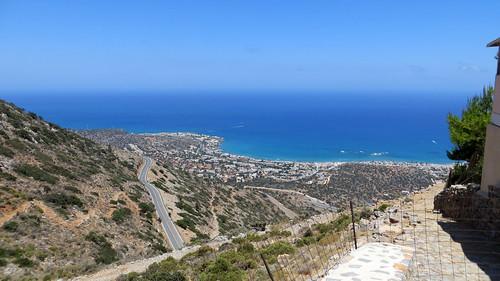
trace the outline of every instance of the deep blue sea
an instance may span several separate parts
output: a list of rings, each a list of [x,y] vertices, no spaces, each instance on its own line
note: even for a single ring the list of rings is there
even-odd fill
[[[64,127],[76,129],[111,128],[121,128],[131,132],[196,132],[224,137],[223,149],[227,152],[259,158],[279,160],[312,161],[358,161],[385,160],[442,163],[447,163],[446,150],[450,148],[446,118],[448,112],[459,113],[466,101],[465,95],[440,94],[385,94],[369,93],[363,94],[341,93],[238,93],[204,93],[166,93],[64,94],[9,94],[1,97]]]

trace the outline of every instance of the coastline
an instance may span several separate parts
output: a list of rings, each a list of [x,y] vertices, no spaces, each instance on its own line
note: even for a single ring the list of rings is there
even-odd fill
[[[401,160],[402,161],[394,160],[333,160],[324,161],[318,160],[314,161],[286,160],[258,157],[250,155],[243,155],[228,151],[223,148],[224,138],[225,137],[214,135],[183,131],[171,132],[166,131],[162,132],[128,132],[122,129],[96,129],[97,131],[104,130],[119,130],[131,135],[148,136],[176,136],[203,137],[212,139],[218,141],[218,152],[223,155],[244,160],[248,160],[258,162],[270,162],[282,164],[294,164],[315,165],[319,167],[337,165],[349,163],[365,164],[391,166],[405,166],[438,167],[451,167],[455,164],[450,161],[450,163],[441,163],[421,161]],[[384,155],[390,154],[386,151]],[[89,131],[87,130],[78,130],[81,131]],[[376,157],[380,155],[372,155]]]
[[[110,145],[150,157],[158,161],[165,169],[189,174],[207,180],[238,188],[249,186],[296,190],[334,205],[344,205],[356,195],[357,199],[363,202],[372,202],[378,199],[389,199],[398,196],[403,192],[410,192],[424,188],[438,181],[443,180],[448,176],[451,165],[443,164],[402,161],[361,161],[301,162],[260,159],[224,152],[220,145],[223,141],[221,137],[183,132],[141,133],[128,133],[122,130],[95,130],[91,131],[81,131],[80,134],[104,145]],[[293,204],[286,207],[293,209]]]

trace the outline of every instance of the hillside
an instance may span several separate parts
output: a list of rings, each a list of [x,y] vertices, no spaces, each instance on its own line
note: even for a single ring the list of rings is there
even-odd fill
[[[36,114],[26,112],[12,104],[0,101],[0,277],[16,279],[27,277],[46,278],[69,277],[93,272],[109,264],[127,262],[160,254],[168,250],[168,244],[159,224],[148,194],[137,178],[137,172],[143,161],[139,154],[96,142],[44,120]],[[221,235],[229,236],[247,232],[253,226],[291,219],[284,206],[266,194],[252,190],[237,189],[220,181],[201,178],[161,161],[154,164],[148,175],[149,181],[158,187],[171,216],[187,244],[202,243]]]
[[[118,263],[155,255],[167,251],[163,235],[158,229],[154,211],[147,193],[136,178],[136,172],[141,162],[137,156],[99,145],[72,132],[45,121],[34,113],[28,113],[11,104],[0,100],[0,278],[20,279],[26,276],[51,278],[72,276],[97,270],[107,264]]]
[[[156,163],[150,171],[148,177],[155,186],[159,188],[171,216],[175,223],[179,226],[179,230],[185,241],[197,242],[206,241],[219,235],[234,235],[247,232],[254,225],[279,221],[288,218],[285,214],[263,194],[249,190],[237,189],[215,180],[209,180],[197,177],[182,170],[176,169],[166,164]]]

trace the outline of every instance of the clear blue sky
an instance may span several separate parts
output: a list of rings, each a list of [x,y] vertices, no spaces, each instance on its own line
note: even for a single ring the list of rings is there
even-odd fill
[[[164,91],[181,89],[200,90],[296,90],[409,91],[476,92],[485,84],[493,82],[496,64],[494,60],[495,50],[485,48],[485,44],[500,35],[500,1],[442,0],[401,1],[368,0],[240,1],[84,1],[0,0],[0,92],[45,91]]]

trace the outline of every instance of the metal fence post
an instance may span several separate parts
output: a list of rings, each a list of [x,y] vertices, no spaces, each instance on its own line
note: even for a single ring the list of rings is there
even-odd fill
[[[269,276],[272,281],[275,281],[268,265],[266,260],[265,259],[262,253],[260,253],[260,256],[263,261],[264,264],[267,272]]]
[[[350,203],[350,207],[351,213],[352,225],[353,233],[355,248],[356,249],[358,248],[357,241],[357,239],[355,227],[355,219],[354,215],[353,204],[351,200]]]

